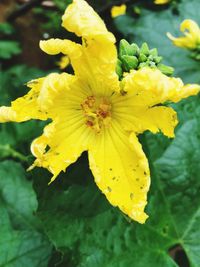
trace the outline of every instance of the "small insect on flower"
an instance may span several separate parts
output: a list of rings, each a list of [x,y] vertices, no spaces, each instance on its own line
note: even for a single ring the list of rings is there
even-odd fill
[[[172,40],[173,44],[179,47],[181,47],[193,50],[197,48],[200,44],[200,29],[198,25],[195,21],[188,19],[187,19],[183,21],[180,26],[180,31],[184,33],[185,36],[177,37],[177,38],[173,36],[169,33],[167,33],[168,38],[171,40]]]
[[[123,4],[119,6],[113,6],[111,10],[111,14],[112,18],[113,18],[126,14],[126,12],[127,6],[124,4]]]
[[[137,135],[147,130],[154,132],[162,131],[167,137],[174,137],[174,129],[177,124],[176,112],[172,108],[160,105],[168,101],[177,102],[183,98],[197,94],[200,89],[198,85],[186,85],[178,78],[172,78],[165,75],[159,70],[146,67],[136,70],[130,70],[119,80],[116,70],[118,55],[113,34],[107,30],[104,23],[85,0],[75,0],[68,7],[62,19],[62,25],[69,31],[82,38],[82,45],[68,40],[52,39],[40,42],[41,49],[47,53],[53,55],[61,53],[68,57],[74,70],[74,76],[64,72],[61,74],[53,73],[45,77],[29,82],[28,86],[31,90],[25,96],[13,101],[10,107],[0,107],[0,122],[12,121],[21,122],[33,119],[47,120],[51,119],[51,123],[44,128],[43,134],[31,143],[31,150],[36,159],[33,166],[47,168],[53,175],[51,182],[56,178],[61,171],[65,171],[68,166],[79,158],[83,151],[88,151],[90,167],[92,171],[97,185],[112,205],[117,206],[131,218],[143,224],[148,217],[144,211],[147,201],[147,194],[150,184],[150,173],[147,159],[138,140]]]

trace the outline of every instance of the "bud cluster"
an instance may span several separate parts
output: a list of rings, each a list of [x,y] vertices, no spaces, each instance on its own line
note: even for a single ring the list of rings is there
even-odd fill
[[[194,49],[192,49],[191,57],[196,60],[200,61],[200,44],[197,44],[196,48]]]
[[[120,42],[119,47],[119,52],[117,66],[116,70],[119,77],[122,78],[124,72],[130,72],[130,70],[136,70],[140,69],[144,67],[156,68],[166,75],[170,75],[173,73],[174,69],[161,63],[162,59],[163,58],[158,55],[158,52],[156,48],[150,50],[147,44],[148,43],[143,43],[140,49],[135,43],[130,44],[124,39],[123,38]]]

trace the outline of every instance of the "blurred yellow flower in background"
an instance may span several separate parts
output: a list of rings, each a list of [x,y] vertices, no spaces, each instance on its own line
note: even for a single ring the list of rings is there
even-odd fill
[[[60,60],[57,64],[62,71],[64,69],[69,65],[70,61],[68,56],[62,56]]]
[[[171,40],[172,40],[173,44],[179,47],[181,47],[191,49],[195,49],[200,43],[200,29],[198,25],[195,21],[188,19],[187,19],[183,21],[180,26],[180,31],[184,33],[185,36],[177,37],[177,38],[173,36],[169,33],[167,33],[168,38]]]
[[[147,159],[139,142],[137,135],[147,130],[155,133],[162,131],[167,137],[174,137],[174,129],[178,122],[176,113],[171,107],[161,106],[167,101],[177,102],[186,97],[197,94],[200,89],[199,85],[184,85],[181,79],[168,77],[158,70],[145,67],[138,70],[132,70],[125,75],[120,82],[116,72],[116,68],[118,56],[115,44],[116,40],[112,33],[108,31],[104,23],[91,7],[83,0],[75,0],[67,8],[62,19],[64,28],[82,38],[82,45],[69,40],[51,39],[47,41],[41,41],[40,46],[42,50],[51,55],[62,53],[68,57],[74,70],[74,75],[63,72],[62,74],[52,73],[45,77],[30,81],[27,86],[31,88],[28,94],[12,102],[10,107],[0,107],[0,122],[12,121],[21,122],[32,119],[46,120],[51,118],[51,123],[45,127],[42,135],[33,141],[31,150],[36,159],[33,166],[47,168],[53,175],[51,182],[63,171],[80,157],[83,151],[88,151],[89,163],[97,185],[112,205],[118,207],[131,218],[143,224],[148,216],[144,211],[147,201],[147,194],[150,184],[150,173]]]
[[[172,1],[170,0],[155,0],[154,3],[160,5],[166,4]]]
[[[113,18],[126,14],[126,10],[127,8],[125,4],[120,5],[122,6],[113,6],[111,10],[111,14],[112,18]]]

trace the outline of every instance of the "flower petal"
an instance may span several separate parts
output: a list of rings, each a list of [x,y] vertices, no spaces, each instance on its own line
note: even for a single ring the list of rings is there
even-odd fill
[[[81,54],[82,56],[82,49],[81,45],[78,44],[69,40],[53,39],[53,38],[46,41],[40,41],[40,46],[41,50],[50,55],[55,55],[61,53],[65,55],[69,58],[69,60],[75,71],[79,72],[79,69],[81,62],[80,60],[82,59]]]
[[[52,73],[47,76],[44,80],[40,90],[40,93],[37,100],[41,110],[44,112],[48,112],[51,118],[52,114],[56,114],[57,110],[57,108],[62,108],[62,104],[65,105],[65,103],[63,103],[63,99],[69,97],[69,90],[73,90],[78,89],[76,90],[80,92],[81,88],[81,84],[80,86],[79,82],[75,89],[74,88],[75,83],[77,83],[77,78],[74,76],[63,72],[62,74]]]
[[[0,122],[13,121],[21,122],[32,119],[37,119],[44,120],[55,117],[63,110],[63,105],[65,110],[68,103],[70,98],[72,102],[72,97],[69,96],[69,90],[75,90],[78,92],[74,92],[75,98],[78,93],[78,98],[76,102],[76,107],[80,109],[81,101],[83,101],[87,96],[82,89],[82,85],[75,76],[64,73],[61,74],[53,73],[45,77],[29,82],[28,85],[31,89],[28,94],[13,101],[11,107],[0,107]],[[62,94],[62,98],[60,97]]]
[[[114,43],[115,39],[112,33],[108,32],[106,27],[103,21],[99,16],[87,2],[83,0],[73,0],[73,3],[69,5],[65,12],[65,13],[62,18],[62,22],[63,20],[62,26],[66,28],[66,30],[67,30],[76,34],[77,36],[82,37],[86,39],[93,39],[91,38],[107,41]]]
[[[26,121],[31,119],[35,119],[46,120],[47,118],[47,114],[42,112],[39,105],[38,105],[37,101],[40,91],[40,89],[42,85],[45,78],[39,78],[41,79],[34,80],[30,82],[27,84],[31,89],[26,95],[17,99],[11,103],[11,107],[0,107],[0,122],[5,122],[12,121],[21,122]]]
[[[113,122],[112,127],[106,129],[103,135],[95,139],[93,144],[89,149],[89,157],[90,167],[95,177],[95,181],[112,205],[117,206],[126,214],[133,219],[141,223],[144,223],[148,216],[144,213],[144,209],[147,203],[146,200],[150,182],[148,162],[142,150],[142,148],[134,133],[132,133],[130,138],[128,133],[122,131],[119,124]]]
[[[67,167],[71,164],[76,161],[83,151],[87,150],[88,145],[88,141],[90,137],[91,133],[84,123],[82,119],[82,114],[78,113],[67,117],[62,120],[58,119],[59,120],[53,122],[44,129],[43,135],[34,140],[31,146],[31,150],[36,159],[32,167],[31,168],[36,166],[46,168],[53,174],[51,181],[52,183],[61,171],[65,171]]]
[[[75,73],[80,76],[84,79],[90,84],[91,88],[94,88],[97,93],[105,94],[106,91],[109,95],[114,91],[119,91],[119,86],[118,75],[116,74],[117,54],[117,50],[114,44],[115,42],[115,38],[112,33],[108,31],[104,23],[95,11],[90,7],[86,1],[82,0],[74,0],[72,4],[68,6],[63,17],[63,26],[69,31],[73,32],[78,36],[82,37],[83,43],[83,54],[80,58],[82,63],[78,66],[78,71],[75,67]]]
[[[195,21],[188,19],[187,19],[183,21],[180,26],[180,31],[184,33],[185,36],[177,37],[177,38],[173,36],[169,33],[167,33],[168,38],[177,46],[179,47],[183,47],[191,49],[195,49],[200,41],[200,29],[198,25]]]
[[[124,97],[124,101],[126,101],[126,106],[129,102],[129,104],[135,106],[146,106],[147,108],[167,101],[177,102],[184,98],[189,96],[198,94],[200,90],[200,86],[196,84],[192,84],[184,85],[181,79],[169,77],[165,75],[157,69],[143,68],[137,71],[133,71],[124,78],[121,85],[122,85],[123,90],[127,92],[127,96]]]
[[[121,122],[122,128],[123,126],[125,130],[129,131],[133,131],[137,133],[137,134],[142,133],[147,130],[148,130],[154,133],[161,131],[167,136],[171,138],[175,137],[174,136],[174,130],[178,122],[176,113],[172,108],[168,107],[163,107],[159,106],[157,107],[150,108],[146,110],[144,110],[140,109],[135,112],[132,113],[128,112],[129,110],[127,109],[127,113],[123,112],[120,116],[120,110],[119,113],[118,118]]]

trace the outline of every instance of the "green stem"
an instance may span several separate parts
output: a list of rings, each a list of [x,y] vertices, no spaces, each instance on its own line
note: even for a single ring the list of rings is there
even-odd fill
[[[27,157],[22,154],[19,152],[10,147],[10,145],[0,145],[0,150],[4,152],[9,158],[9,156],[14,158],[18,159],[23,162],[28,162],[28,161]]]

